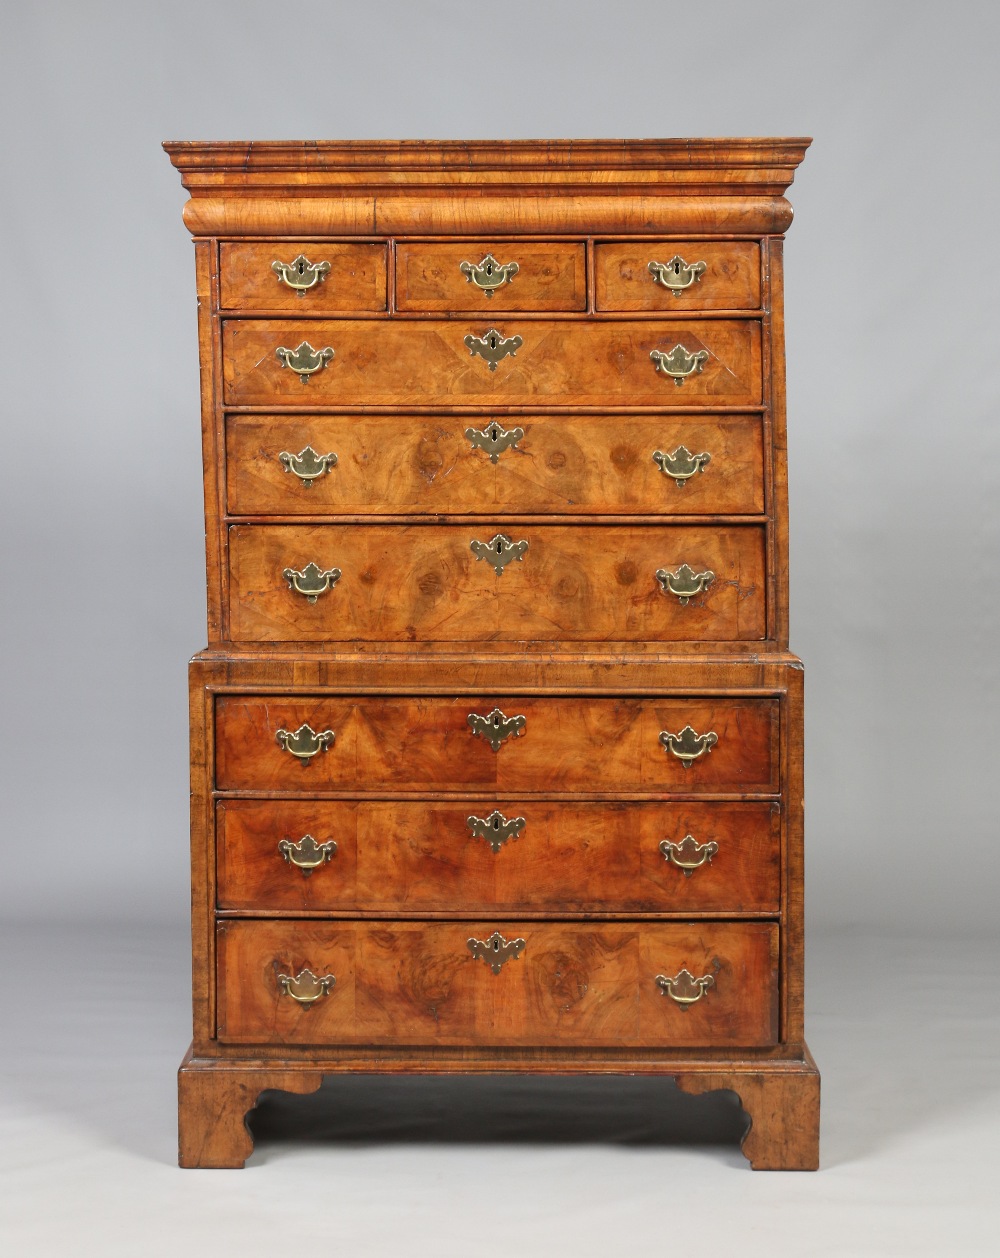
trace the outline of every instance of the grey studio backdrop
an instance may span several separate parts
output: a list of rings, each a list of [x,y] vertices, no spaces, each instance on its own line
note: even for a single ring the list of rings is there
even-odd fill
[[[3,855],[0,906],[10,920],[128,919],[177,924],[179,949],[188,909],[186,659],[205,642],[203,542],[193,255],[180,215],[184,193],[159,144],[164,138],[484,138],[812,134],[816,139],[789,194],[797,212],[786,247],[791,507],[792,645],[807,665],[807,874],[809,927],[952,932],[987,930],[995,923],[998,658],[998,402],[996,57],[1000,11],[994,3],[669,3],[509,0],[494,19],[466,3],[297,3],[290,12],[263,1],[76,2],[6,5],[3,18],[3,523]]]

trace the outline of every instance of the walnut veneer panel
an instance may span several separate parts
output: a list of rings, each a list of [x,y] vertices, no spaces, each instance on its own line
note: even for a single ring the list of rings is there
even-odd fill
[[[253,310],[284,310],[297,315],[343,311],[385,311],[387,304],[387,250],[385,244],[328,243],[284,240],[265,244],[255,242],[221,243],[220,248],[220,302],[225,308]],[[272,268],[273,261],[291,264],[298,255],[305,255],[310,263],[329,263],[329,272],[314,287],[299,293],[281,281]]]
[[[668,314],[683,310],[752,309],[759,307],[761,293],[760,248],[756,243],[737,241],[724,243],[708,241],[653,241],[599,244],[595,248],[596,304],[598,310],[619,311],[658,311]],[[705,262],[705,271],[690,286],[676,293],[654,280],[648,265],[652,261],[668,264],[676,255],[689,265]]]
[[[396,249],[396,296],[398,310],[437,312],[473,311],[487,313],[515,311],[583,311],[587,303],[586,251],[584,243],[465,241],[457,243],[400,242]],[[460,270],[463,261],[478,266],[489,253],[502,265],[515,261],[519,267],[516,275],[501,287],[488,295]]]

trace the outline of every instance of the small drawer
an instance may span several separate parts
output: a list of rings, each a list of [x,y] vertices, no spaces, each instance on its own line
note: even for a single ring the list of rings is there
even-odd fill
[[[781,811],[777,803],[555,803],[545,799],[511,802],[487,792],[454,802],[225,799],[217,805],[218,907],[223,910],[274,911],[388,912],[397,916],[426,913],[508,913],[646,912],[684,916],[693,913],[778,913]]]
[[[481,241],[443,244],[400,242],[396,248],[396,304],[399,311],[422,312],[481,311],[486,313],[528,311],[584,311],[587,305],[585,248],[583,244]]]
[[[238,642],[433,641],[488,643],[522,641],[760,642],[766,635],[765,528],[760,524],[623,526],[594,524],[511,524],[492,517],[480,524],[375,525],[235,525],[230,528],[230,637]]]
[[[451,514],[493,516],[497,514],[647,514],[667,517],[697,514],[762,514],[764,510],[763,441],[760,415],[700,416],[521,415],[501,421],[484,416],[229,414],[226,420],[227,503],[231,515],[336,515]]]
[[[630,312],[732,309],[756,309],[760,307],[761,275],[759,245],[750,242],[662,241],[598,244],[595,249],[596,306],[598,310]]]
[[[285,310],[299,314],[319,312],[379,312],[387,309],[387,247],[382,244],[327,243],[285,240],[267,243],[221,243],[220,248],[220,303],[223,309],[275,311]]]
[[[368,793],[389,791],[420,796],[430,791],[559,794],[586,792],[590,794],[777,794],[779,778],[779,701],[769,698],[696,697],[686,698],[505,697],[488,694],[459,697],[225,695],[216,699],[216,786],[223,791]]]
[[[223,921],[217,927],[218,1039],[225,1044],[350,1044],[462,1046],[538,1045],[677,1047],[762,1046],[776,1043],[778,1000],[778,927],[768,923],[553,923],[485,919],[455,922]]]

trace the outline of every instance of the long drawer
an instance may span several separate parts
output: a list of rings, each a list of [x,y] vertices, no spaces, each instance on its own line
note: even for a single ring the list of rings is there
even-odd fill
[[[776,1043],[778,999],[778,927],[765,923],[536,923],[487,920],[467,922],[410,922],[224,921],[218,925],[218,1039],[229,1044],[355,1044],[672,1046],[761,1046]]]
[[[697,416],[526,415],[500,421],[486,417],[398,415],[266,415],[237,413],[226,416],[227,505],[232,515],[396,514],[449,512],[468,515],[558,513],[683,515],[690,514],[761,514],[764,510],[763,444],[760,415]]]
[[[311,698],[248,694],[219,696],[216,701],[216,785],[220,790],[281,791],[407,792],[489,790],[518,792],[776,793],[778,786],[779,703],[775,699],[719,697],[676,698],[512,697],[402,697],[371,695]]]
[[[217,806],[217,902],[220,910],[377,912],[506,913],[652,912],[684,915],[697,912],[778,913],[781,813],[778,803],[557,803],[541,800],[509,804],[485,794],[454,802],[351,800],[221,800]]]
[[[765,530],[761,525],[697,526],[511,525],[495,519],[478,525],[236,525],[230,529],[230,631],[235,641],[512,641],[758,641],[766,636]]]
[[[490,319],[486,317],[445,320],[300,321],[226,320],[223,325],[224,400],[231,405],[378,406],[533,405],[756,406],[762,397],[760,324],[755,320],[611,321]],[[689,371],[687,377],[667,375],[650,353],[672,355],[670,370]],[[310,348],[291,358],[305,343]]]

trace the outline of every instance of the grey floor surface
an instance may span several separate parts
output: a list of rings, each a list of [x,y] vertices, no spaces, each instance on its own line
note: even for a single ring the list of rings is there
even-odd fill
[[[958,1258],[1000,1254],[1000,970],[996,940],[881,938],[856,934],[810,938],[808,1037],[823,1074],[822,1170],[817,1174],[751,1173],[736,1148],[743,1117],[728,1094],[686,1098],[668,1080],[333,1079],[314,1098],[268,1097],[255,1115],[258,1146],[245,1171],[182,1172],[175,1167],[175,1070],[189,1039],[184,930],[109,924],[99,927],[8,927],[0,934],[6,983],[0,1088],[0,1252],[8,1258],[175,1258],[316,1254],[478,1258],[765,1255],[774,1258],[820,1255]]]

